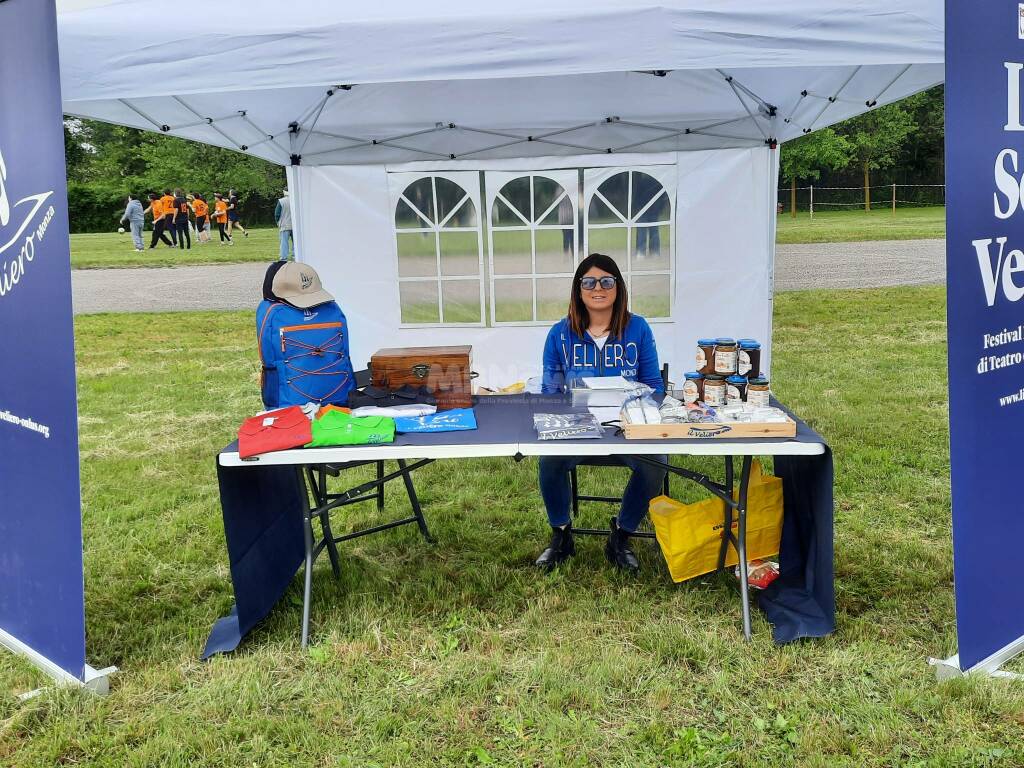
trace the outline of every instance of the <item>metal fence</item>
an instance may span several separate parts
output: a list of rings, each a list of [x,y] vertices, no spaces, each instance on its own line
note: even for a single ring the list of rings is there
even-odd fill
[[[898,208],[939,206],[945,206],[945,184],[896,184],[870,186],[865,196],[865,187],[838,187],[809,185],[796,188],[796,211],[809,212],[812,218],[815,212],[860,209],[889,209],[895,214]],[[779,212],[791,213],[793,208],[793,187],[780,187],[778,191]]]

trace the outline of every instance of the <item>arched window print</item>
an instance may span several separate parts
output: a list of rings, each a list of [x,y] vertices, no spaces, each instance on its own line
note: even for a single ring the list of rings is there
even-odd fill
[[[508,179],[509,174],[487,174],[487,189],[498,189],[491,200],[489,239],[492,317],[494,323],[518,323],[557,320],[565,315],[571,278],[578,262],[576,201],[578,173],[574,170],[520,176]]]
[[[440,174],[416,179],[405,187],[396,204],[395,219],[402,324],[484,324],[481,228],[474,199],[459,183]]]
[[[587,251],[604,253],[615,258],[628,284],[632,311],[649,318],[669,318],[671,314],[673,247],[672,203],[669,192],[657,178],[643,171],[631,170],[616,173],[602,181],[589,197],[586,217]]]

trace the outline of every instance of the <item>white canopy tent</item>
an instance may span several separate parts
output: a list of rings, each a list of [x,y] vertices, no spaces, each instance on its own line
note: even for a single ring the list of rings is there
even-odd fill
[[[609,0],[523,0],[513,6],[454,0],[376,4],[299,0],[178,1],[170,14],[159,2],[116,1],[59,15],[63,103],[69,114],[161,132],[248,153],[290,167],[299,255],[317,268],[350,317],[357,363],[379,346],[471,342],[484,383],[501,384],[536,372],[553,295],[567,296],[567,273],[615,217],[599,207],[615,208],[625,235],[620,251],[635,296],[650,288],[637,310],[654,317],[659,349],[677,370],[689,368],[697,335],[728,333],[770,340],[777,144],[943,81],[943,5],[935,0],[784,0],[769,6],[742,0],[672,0],[656,3]],[[530,264],[511,267],[514,232],[501,232],[505,189],[531,202],[519,212]],[[634,189],[659,183],[670,205],[659,214],[635,209]],[[544,229],[561,227],[569,263],[561,262]],[[414,233],[421,235],[430,258],[413,264]],[[652,249],[649,230],[665,227],[665,244]],[[449,268],[446,248],[458,250],[463,266]],[[439,184],[455,195],[447,209]],[[573,209],[547,219],[566,200]],[[626,190],[616,210],[615,189]]]

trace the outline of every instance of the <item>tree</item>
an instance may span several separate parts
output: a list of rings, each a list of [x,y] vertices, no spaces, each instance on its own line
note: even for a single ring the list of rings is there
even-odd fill
[[[854,159],[862,169],[864,186],[865,210],[870,210],[870,171],[892,167],[899,157],[907,139],[917,128],[911,109],[904,101],[877,108],[838,125],[838,132],[850,142]]]
[[[242,198],[246,222],[268,221],[285,182],[284,171],[281,167],[252,156],[195,142],[110,124],[68,118],[65,122],[65,149],[68,165],[69,199],[73,231],[94,231],[106,228],[123,209],[125,194],[143,195],[147,192],[176,187],[205,194],[235,188]]]
[[[823,167],[836,171],[841,170],[849,164],[853,147],[846,138],[837,134],[832,128],[825,128],[783,144],[781,149],[780,168],[782,177],[791,183],[791,216],[796,217],[796,196],[798,179],[819,179]]]

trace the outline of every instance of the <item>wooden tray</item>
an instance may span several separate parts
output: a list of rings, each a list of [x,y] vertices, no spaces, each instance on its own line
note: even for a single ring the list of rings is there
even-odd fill
[[[746,439],[757,438],[791,438],[796,436],[796,422],[787,417],[787,422],[756,423],[749,422],[684,423],[674,424],[633,424],[623,420],[623,431],[626,439],[642,440],[661,439],[703,439],[736,438]]]

